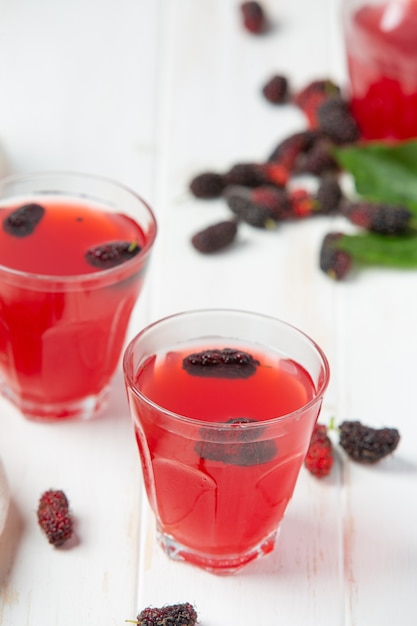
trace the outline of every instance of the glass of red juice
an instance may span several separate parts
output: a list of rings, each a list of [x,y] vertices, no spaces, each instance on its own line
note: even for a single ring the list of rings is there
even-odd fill
[[[158,542],[169,557],[192,564],[215,574],[231,574],[255,559],[271,552],[274,548],[277,531],[293,492],[329,380],[329,367],[325,355],[315,342],[298,329],[279,320],[251,312],[227,310],[199,310],[179,313],[156,322],[144,329],[128,344],[123,361],[126,386],[147,496],[156,519]]]
[[[349,95],[353,115],[356,119],[363,138],[367,140],[383,140],[396,141],[417,137],[417,0],[344,0],[343,21],[349,80]]]
[[[130,316],[142,287],[148,262],[156,234],[156,221],[151,209],[137,194],[122,185],[104,178],[75,173],[46,172],[29,174],[0,180],[0,391],[19,408],[24,415],[35,420],[60,420],[70,418],[90,418],[105,406],[110,383],[120,359]]]

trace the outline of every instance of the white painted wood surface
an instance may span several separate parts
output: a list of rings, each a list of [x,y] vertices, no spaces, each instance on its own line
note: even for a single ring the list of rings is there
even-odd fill
[[[0,451],[12,491],[12,502],[0,545],[0,625],[5,626],[71,626],[75,624],[120,626],[149,604],[189,601],[196,604],[202,626],[284,624],[288,626],[415,626],[417,562],[417,406],[414,377],[417,348],[417,272],[365,270],[343,284],[333,284],[317,268],[318,247],[324,233],[338,225],[328,218],[284,227],[271,234],[243,228],[236,248],[212,258],[200,257],[189,244],[189,235],[227,213],[222,202],[199,203],[186,192],[190,177],[206,169],[224,170],[237,161],[264,159],[283,136],[304,126],[303,118],[296,110],[277,110],[262,99],[259,88],[274,71],[287,74],[295,87],[322,76],[346,81],[337,0],[264,0],[264,5],[274,21],[274,29],[264,38],[251,37],[241,29],[236,0],[73,0],[64,4],[51,0],[0,0],[0,143],[10,171],[19,173],[37,169],[68,169],[107,175],[133,187],[153,205],[161,228],[146,286],[131,323],[130,335],[152,320],[183,309],[216,306],[252,309],[279,317],[303,328],[325,349],[331,362],[332,379],[321,419],[359,419],[373,426],[397,426],[403,438],[395,455],[372,469],[353,465],[339,453],[334,473],[322,482],[302,471],[274,553],[230,578],[217,577],[168,560],[156,544],[152,519],[142,492],[140,471],[120,369],[114,381],[110,405],[102,416],[92,422],[42,425],[29,422],[5,401],[0,399]],[[52,550],[36,525],[35,511],[40,493],[51,486],[66,490],[76,518],[78,543],[62,550]]]

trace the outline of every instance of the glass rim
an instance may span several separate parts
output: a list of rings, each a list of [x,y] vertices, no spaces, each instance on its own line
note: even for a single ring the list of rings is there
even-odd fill
[[[155,215],[147,201],[130,187],[107,176],[67,170],[40,170],[25,173],[6,176],[0,178],[0,187],[10,184],[56,176],[60,176],[68,179],[72,177],[108,184],[125,192],[141,204],[149,216],[149,237],[138,254],[123,263],[110,268],[102,269],[82,274],[59,275],[39,273],[19,270],[0,264],[0,273],[12,277],[17,280],[28,279],[42,285],[48,284],[67,285],[74,283],[82,283],[83,287],[88,284],[108,280],[115,274],[115,283],[120,273],[125,273],[128,269],[130,274],[134,273],[134,269],[142,264],[144,259],[149,255],[156,238],[158,227]],[[74,197],[84,198],[83,191],[73,191]],[[45,190],[45,194],[60,194],[60,189],[52,191]],[[64,192],[61,194],[71,196],[70,192]],[[138,220],[137,224],[142,227]],[[0,201],[5,200],[0,197]]]
[[[296,418],[302,414],[307,412],[322,399],[329,383],[330,377],[330,367],[329,362],[324,352],[316,342],[306,333],[294,325],[274,316],[249,310],[226,308],[207,308],[186,310],[165,316],[149,324],[140,331],[130,340],[123,354],[122,367],[126,385],[133,393],[148,405],[162,413],[169,418],[178,423],[202,427],[209,430],[223,431],[236,430],[237,423],[210,422],[183,415],[162,406],[140,391],[135,384],[133,377],[135,372],[129,374],[130,362],[136,344],[142,337],[160,325],[175,319],[204,314],[219,314],[242,315],[267,322],[271,322],[294,332],[307,342],[316,354],[321,364],[322,373],[314,393],[314,397],[297,409],[288,413],[261,421],[240,423],[237,427],[252,431],[263,427],[281,423]]]

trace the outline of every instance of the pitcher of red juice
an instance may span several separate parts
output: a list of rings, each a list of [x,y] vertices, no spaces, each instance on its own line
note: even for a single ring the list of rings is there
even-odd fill
[[[349,96],[353,113],[356,119],[364,140],[383,140],[396,141],[417,137],[417,0],[343,0],[343,23],[349,79]]]

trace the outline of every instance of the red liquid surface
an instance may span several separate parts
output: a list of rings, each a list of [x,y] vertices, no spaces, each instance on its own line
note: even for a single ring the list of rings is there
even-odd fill
[[[346,40],[351,88],[352,110],[364,138],[370,140],[375,139],[400,140],[417,136],[417,5],[415,1],[391,3],[392,9],[388,12],[387,5],[377,6],[366,5],[355,13],[346,29]]]
[[[306,371],[294,362],[251,352],[261,363],[253,377],[244,379],[208,378],[189,375],[182,367],[182,359],[188,352],[169,352],[163,361],[153,358],[139,371],[136,382],[142,393],[159,405],[179,414],[204,421],[206,425],[184,423],[175,428],[152,406],[140,402],[136,396],[131,395],[137,440],[141,455],[145,482],[149,499],[162,531],[187,548],[219,563],[250,553],[277,529],[292,494],[319,408],[315,406],[301,419],[289,418],[272,425],[264,422],[302,407],[314,396],[314,385]],[[232,425],[232,434],[207,430],[207,422],[220,423],[239,418],[249,418],[260,422],[256,431],[247,431],[248,424]],[[182,556],[185,560],[196,561],[186,550]],[[274,547],[272,542],[264,551],[269,551]],[[230,435],[234,441],[230,449]]]
[[[99,270],[86,263],[84,256],[89,247],[116,240],[136,240],[141,247],[145,242],[144,234],[137,224],[126,216],[107,213],[98,207],[46,197],[35,201],[45,207],[45,214],[33,233],[24,237],[16,237],[3,230],[3,221],[16,205],[0,208],[0,266],[31,273],[26,276],[12,276],[0,267],[0,379],[2,390],[26,412],[42,417],[43,411],[48,415],[49,407],[56,404],[57,418],[71,415],[71,403],[99,394],[108,383],[117,365],[125,336],[127,323],[141,287],[143,271],[139,265],[133,271],[130,263],[120,265],[113,280],[103,273],[93,280]],[[35,278],[33,274],[55,276],[56,280]],[[31,201],[26,199],[19,206]]]

